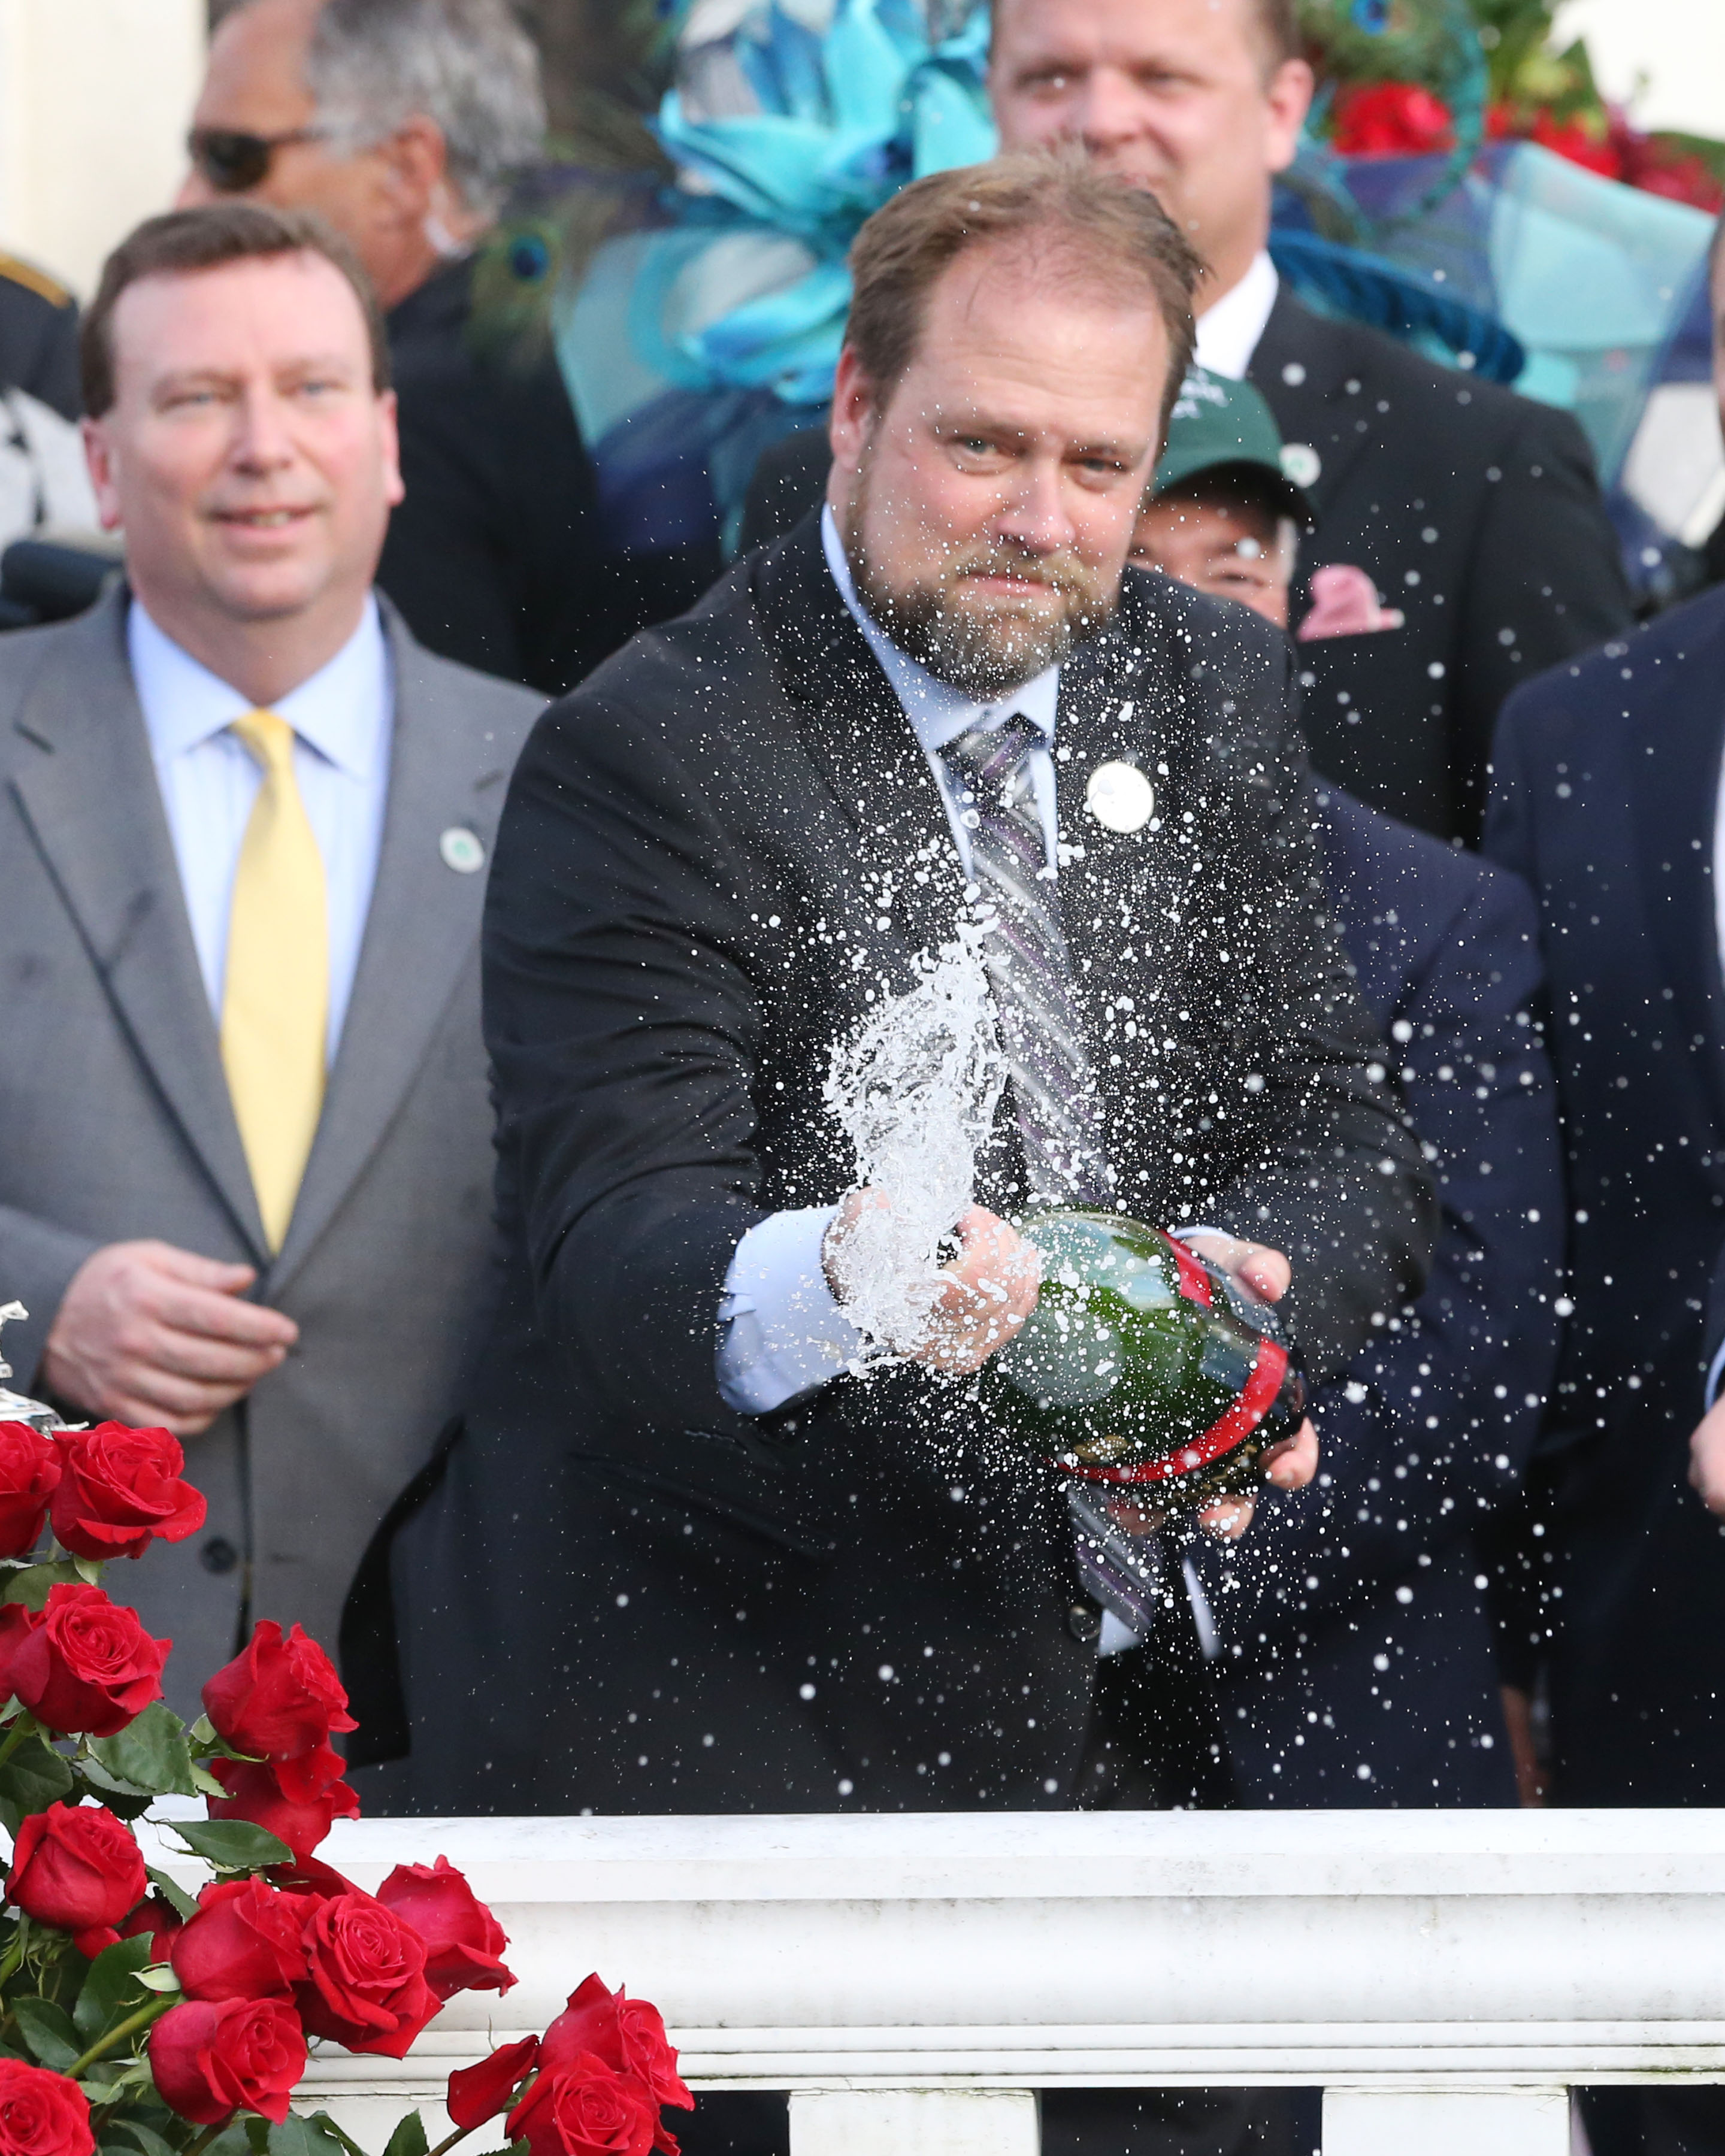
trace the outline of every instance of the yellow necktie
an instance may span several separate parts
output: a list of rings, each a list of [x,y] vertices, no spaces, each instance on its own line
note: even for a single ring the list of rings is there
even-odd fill
[[[254,710],[231,726],[259,766],[263,778],[244,836],[232,896],[221,1023],[221,1050],[230,1094],[270,1248],[280,1249],[320,1117],[325,1086],[328,998],[327,906],[324,865],[294,776],[292,727],[271,711]]]

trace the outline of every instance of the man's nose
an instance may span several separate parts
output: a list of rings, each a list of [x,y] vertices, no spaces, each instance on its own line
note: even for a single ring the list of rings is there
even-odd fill
[[[994,521],[995,536],[1030,553],[1045,556],[1071,546],[1076,535],[1065,502],[1060,468],[1055,459],[1029,460],[1019,472],[1016,485]]]
[[[272,390],[260,389],[249,393],[240,400],[239,434],[233,449],[233,461],[244,469],[255,471],[278,469],[293,460],[295,453],[287,411],[281,400]]]
[[[189,167],[174,199],[174,207],[178,209],[207,206],[216,199],[215,193],[200,172],[195,166]]]
[[[1071,110],[1070,129],[1091,150],[1105,149],[1131,139],[1142,130],[1143,100],[1136,87],[1121,69],[1100,66],[1087,72]]]

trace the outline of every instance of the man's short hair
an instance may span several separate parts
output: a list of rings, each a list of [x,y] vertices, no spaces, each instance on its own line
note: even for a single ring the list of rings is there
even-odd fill
[[[1258,16],[1260,33],[1268,50],[1273,69],[1289,60],[1303,58],[1305,49],[1297,19],[1296,0],[1250,0]]]
[[[338,154],[353,154],[382,141],[410,118],[421,114],[435,122],[445,139],[450,177],[467,208],[482,216],[494,217],[503,206],[513,173],[542,156],[547,119],[536,50],[506,0],[326,0],[316,19],[305,64],[306,84],[315,102],[316,122]]]
[[[110,410],[116,394],[112,319],[118,300],[127,287],[149,277],[196,275],[236,262],[311,253],[326,259],[349,282],[367,323],[374,390],[380,395],[391,386],[387,331],[373,287],[352,248],[330,225],[314,213],[241,200],[157,214],[142,223],[107,257],[95,297],[81,321],[80,355],[84,409],[93,418]]]
[[[850,252],[853,288],[846,341],[882,402],[916,358],[930,291],[948,267],[973,246],[1042,239],[1055,242],[1059,270],[1067,279],[1117,294],[1136,282],[1160,313],[1170,346],[1163,428],[1191,364],[1195,342],[1193,295],[1204,265],[1193,247],[1151,194],[1097,168],[1076,145],[1004,156],[989,163],[932,173],[906,186],[864,224]]]

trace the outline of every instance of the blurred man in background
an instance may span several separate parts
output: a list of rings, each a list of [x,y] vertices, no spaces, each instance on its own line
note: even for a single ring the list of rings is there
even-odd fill
[[[1323,522],[1311,568],[1343,564],[1369,578],[1385,602],[1367,628],[1301,641],[1306,727],[1316,766],[1375,807],[1444,837],[1477,837],[1492,725],[1503,699],[1519,681],[1628,626],[1629,596],[1585,438],[1568,416],[1430,361],[1373,329],[1314,314],[1282,288],[1267,250],[1274,179],[1291,162],[1313,88],[1291,0],[999,0],[994,15],[989,89],[1004,150],[1077,139],[1106,167],[1155,192],[1209,266],[1199,297],[1198,360],[1213,374],[1250,379],[1266,398]],[[746,545],[778,536],[818,494],[826,454],[813,431],[792,436],[762,459],[743,533]]]
[[[387,1499],[436,1436],[490,1241],[491,1117],[479,1019],[478,940],[485,865],[507,775],[537,700],[427,654],[372,594],[373,571],[398,481],[386,342],[364,272],[317,219],[234,204],[151,219],[111,257],[85,325],[88,447],[102,518],[127,538],[126,582],[78,621],[0,639],[0,893],[10,988],[0,1045],[0,1276],[30,1313],[6,1342],[21,1383],[75,1417],[166,1426],[187,1442],[187,1472],[209,1501],[205,1532],[130,1564],[115,1589],[178,1645],[187,1684],[234,1652],[252,1616],[300,1623],[331,1645],[345,1583]]]
[[[488,321],[475,295],[475,251],[493,230],[514,173],[542,157],[546,118],[534,48],[503,0],[248,0],[227,13],[217,29],[190,138],[193,168],[180,196],[187,205],[236,195],[319,212],[350,240],[372,278],[386,311],[399,409],[404,500],[393,514],[378,578],[418,638],[441,654],[550,692],[567,689],[638,628],[691,604],[718,566],[703,550],[624,557],[607,547],[594,480],[546,328],[526,334]]]
[[[1521,1548],[1528,1582],[1523,1677],[1549,1689],[1553,1799],[1565,1805],[1703,1806],[1725,1804],[1725,1713],[1711,1646],[1725,1627],[1721,1527],[1695,1495],[1725,1502],[1721,1416],[1695,1427],[1721,1327],[1708,1333],[1704,1314],[1725,1224],[1725,1009],[1722,1009],[1724,731],[1725,593],[1713,589],[1579,665],[1555,670],[1512,700],[1496,741],[1487,850],[1527,877],[1538,897],[1570,1184],[1570,1317]],[[1725,2092],[1654,2088],[1585,2091],[1583,2101],[1595,2156],[1714,2156],[1725,2148]],[[1725,263],[1717,239],[1712,272],[1717,375],[1725,404]]]
[[[1563,1190],[1550,1069],[1531,1016],[1542,991],[1536,911],[1520,880],[1371,810],[1333,784],[1320,783],[1318,835],[1343,941],[1368,1009],[1394,1049],[1408,1107],[1432,1163],[1445,1220],[1425,1291],[1408,1321],[1384,1332],[1315,1399],[1324,1471],[1315,1488],[1260,1499],[1272,1532],[1230,1553],[1198,1543],[1191,1556],[1206,1606],[1219,1725],[1236,1800],[1249,1806],[1451,1806],[1513,1804],[1519,1757],[1500,1697],[1478,1530],[1514,1488],[1534,1445],[1556,1356]],[[1132,558],[1287,628],[1301,530],[1312,521],[1312,505],[1286,475],[1276,421],[1253,387],[1197,372],[1187,380]]]

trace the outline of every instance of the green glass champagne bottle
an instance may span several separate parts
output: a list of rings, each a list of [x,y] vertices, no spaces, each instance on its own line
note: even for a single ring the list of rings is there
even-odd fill
[[[1260,1453],[1297,1430],[1307,1410],[1303,1376],[1270,1310],[1162,1230],[1111,1214],[1065,1209],[1034,1214],[1017,1224],[1045,1259],[1039,1304],[1016,1337],[982,1367],[977,1396],[999,1436],[1065,1475],[1183,1509],[1254,1488]]]

